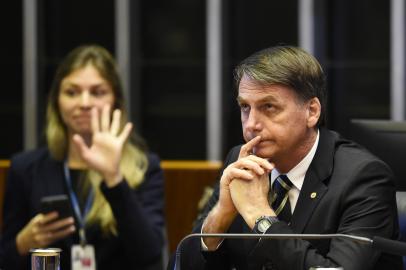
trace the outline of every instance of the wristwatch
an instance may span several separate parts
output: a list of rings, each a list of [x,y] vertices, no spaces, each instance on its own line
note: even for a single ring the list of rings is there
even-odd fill
[[[274,223],[279,222],[279,219],[275,216],[262,216],[257,219],[256,219],[254,228],[253,229],[254,232],[260,234],[264,234]]]

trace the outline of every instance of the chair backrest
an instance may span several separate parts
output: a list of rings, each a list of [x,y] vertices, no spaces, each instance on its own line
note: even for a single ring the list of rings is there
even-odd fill
[[[394,173],[397,191],[396,196],[398,213],[400,236],[401,240],[406,241],[406,168],[405,164],[406,156],[406,122],[400,122],[387,120],[353,119],[350,124],[349,134],[350,138],[362,145],[389,165]],[[405,269],[406,270],[406,257],[403,257]]]
[[[353,119],[350,124],[349,137],[366,148],[387,163],[393,171],[395,176],[397,188],[398,191],[406,191],[406,168],[405,164],[406,156],[406,122],[400,122],[387,120]]]
[[[396,193],[396,197],[398,213],[399,224],[400,238],[399,240],[404,241],[406,242],[406,192],[404,191],[399,191],[397,192]],[[404,256],[403,259],[404,269],[406,269],[406,256]]]

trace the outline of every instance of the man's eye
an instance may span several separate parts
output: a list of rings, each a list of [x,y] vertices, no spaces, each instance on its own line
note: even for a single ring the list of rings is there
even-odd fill
[[[240,110],[243,112],[245,112],[249,110],[249,106],[246,104],[240,104],[239,107],[240,105]]]

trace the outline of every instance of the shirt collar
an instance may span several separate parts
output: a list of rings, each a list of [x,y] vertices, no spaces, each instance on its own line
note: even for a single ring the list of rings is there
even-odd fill
[[[313,159],[316,152],[319,140],[319,131],[318,129],[316,139],[311,149],[305,157],[293,168],[286,174],[289,179],[298,190],[300,191],[302,187],[304,181],[305,175]],[[273,169],[271,173],[271,184],[280,174],[281,173],[277,171],[277,169]]]

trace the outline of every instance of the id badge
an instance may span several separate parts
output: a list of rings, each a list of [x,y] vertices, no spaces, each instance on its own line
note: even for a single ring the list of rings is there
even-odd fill
[[[95,270],[96,268],[95,251],[93,246],[91,245],[73,245],[71,249],[71,269],[74,270]]]

